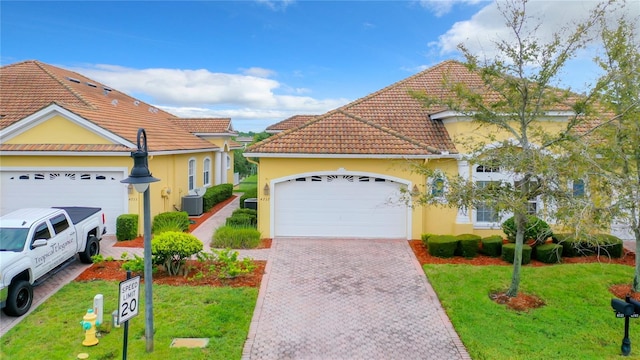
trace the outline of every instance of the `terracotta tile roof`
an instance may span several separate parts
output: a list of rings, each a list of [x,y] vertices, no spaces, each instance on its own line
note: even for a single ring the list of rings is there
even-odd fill
[[[433,98],[445,100],[455,95],[450,91],[446,90],[445,81],[451,83],[464,83],[470,88],[483,93],[483,97],[489,101],[499,100],[496,92],[488,91],[478,73],[470,72],[462,63],[455,61],[446,61],[432,67],[312,120],[296,128],[290,128],[249,147],[245,152],[258,154],[275,153],[330,154],[384,154],[401,156],[405,155],[449,153],[453,154],[458,152],[441,120],[430,119],[430,115],[449,109],[442,105],[432,105],[426,108],[423,103],[412,96],[412,92],[424,92]],[[570,110],[570,106],[561,105],[551,111]],[[571,103],[574,99],[568,99],[567,103]]]
[[[295,128],[313,119],[319,115],[295,115],[291,117],[269,126],[266,128],[266,132],[270,133],[274,133]]]
[[[36,61],[25,61],[0,68],[0,130],[1,130],[54,103],[87,120],[105,130],[136,144],[138,127],[146,130],[149,151],[172,151],[206,149],[217,149],[215,145],[192,134],[172,122],[177,117],[77,73]],[[95,146],[78,147],[78,151],[114,151]],[[32,151],[49,151],[54,145],[43,144],[42,146],[30,146]]]
[[[414,140],[395,130],[353,115],[341,110],[336,110],[317,118],[301,126],[278,134],[250,148],[247,152],[262,153],[294,153],[317,154],[341,154],[360,155],[364,154],[385,155],[391,154],[418,155],[437,152],[437,149],[433,148]],[[277,141],[268,141],[273,138]],[[366,143],[362,139],[367,139]]]
[[[434,96],[443,96],[442,84],[444,72],[469,74],[460,63],[449,61],[438,65],[405,79],[308,122],[297,128],[282,132],[248,148],[247,153],[308,153],[312,154],[339,153],[337,149],[345,154],[355,154],[422,155],[437,154],[443,152],[458,153],[442,122],[430,119],[428,114],[444,108],[426,108],[410,94],[410,91],[426,91]],[[351,139],[343,146],[345,139]]]
[[[193,134],[226,134],[233,135],[237,134],[233,129],[230,118],[176,118],[170,120],[175,124],[179,125],[188,131]]]

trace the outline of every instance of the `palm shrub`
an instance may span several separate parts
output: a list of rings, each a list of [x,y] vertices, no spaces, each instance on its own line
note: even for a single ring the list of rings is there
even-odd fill
[[[524,239],[525,242],[531,240],[535,241],[535,245],[541,244],[545,243],[547,239],[553,235],[552,231],[548,224],[543,220],[533,215],[528,215],[526,221]],[[502,224],[502,228],[509,242],[515,242],[516,236],[516,226],[514,217],[512,216]]]
[[[477,254],[479,248],[481,237],[477,235],[473,234],[461,234],[456,236],[458,243],[456,248],[455,255],[462,256],[466,258],[474,258]]]
[[[457,246],[458,240],[455,236],[451,235],[433,235],[428,238],[428,245],[427,245],[429,253],[433,256],[444,258],[450,258],[454,256]]]
[[[157,215],[153,218],[152,227],[152,232],[156,235],[160,234],[167,231],[184,232],[188,231],[190,223],[189,221],[189,217],[187,212],[182,211],[180,212],[169,212],[161,213]]]
[[[170,276],[174,276],[179,274],[188,258],[202,251],[203,245],[201,241],[196,237],[188,233],[172,231],[167,231],[155,236],[151,242],[151,246],[152,254],[156,257],[157,261],[163,264]]]
[[[137,237],[138,224],[139,214],[122,214],[117,217],[116,222],[116,238],[118,241],[129,240],[133,239]]]
[[[480,251],[485,255],[493,257],[498,257],[502,254],[503,238],[499,235],[495,235],[487,237],[481,239],[482,246]]]
[[[502,259],[509,263],[513,263],[514,259],[515,249],[515,243],[507,243],[502,246]],[[524,265],[530,263],[532,251],[532,247],[528,245],[523,245],[522,254],[522,259],[521,264]]]
[[[253,228],[228,226],[220,227],[214,232],[212,240],[211,247],[216,248],[221,248],[244,249],[257,247],[260,243],[261,235],[259,231]]]

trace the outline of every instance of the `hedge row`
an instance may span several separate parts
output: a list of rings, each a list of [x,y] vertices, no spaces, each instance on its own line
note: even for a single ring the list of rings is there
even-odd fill
[[[203,198],[203,212],[208,212],[212,207],[221,202],[227,199],[233,195],[233,184],[222,184],[207,188]]]
[[[562,256],[569,257],[583,256],[595,254],[609,256],[613,258],[619,258],[623,256],[624,252],[623,241],[617,237],[609,234],[598,234],[585,236],[578,238],[572,234],[562,233],[553,235],[553,242],[563,246]]]

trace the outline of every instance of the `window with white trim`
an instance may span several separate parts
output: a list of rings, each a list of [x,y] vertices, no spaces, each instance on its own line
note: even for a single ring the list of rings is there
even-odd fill
[[[192,159],[189,160],[188,165],[188,190],[191,191],[195,189],[195,184],[196,164],[196,160],[192,158]]]
[[[226,160],[227,170],[231,169],[231,158],[227,153],[226,155]]]
[[[473,178],[478,188],[485,188],[492,185],[497,185],[501,182],[509,182],[512,180],[504,173],[502,173],[500,167],[487,165],[477,165],[473,167]],[[502,221],[499,213],[496,210],[489,202],[478,204],[473,210],[473,222],[476,227],[482,228],[486,227],[487,228],[495,226]]]
[[[208,157],[204,159],[203,168],[203,186],[207,186],[211,185],[211,159]]]

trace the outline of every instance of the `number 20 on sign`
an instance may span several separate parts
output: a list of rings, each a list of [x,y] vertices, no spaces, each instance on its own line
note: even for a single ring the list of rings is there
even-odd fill
[[[130,279],[120,282],[119,287],[119,318],[118,322],[121,324],[130,319],[138,315],[139,303],[140,276],[137,276]]]

